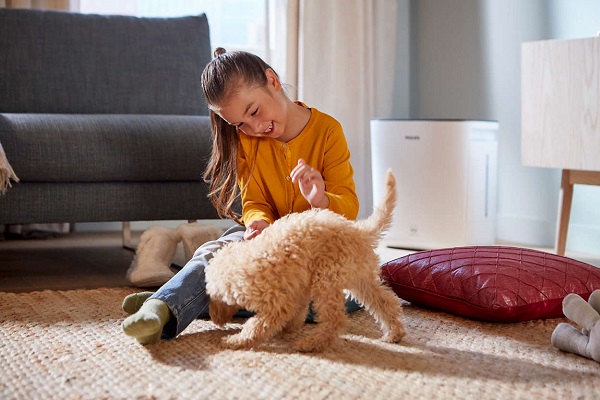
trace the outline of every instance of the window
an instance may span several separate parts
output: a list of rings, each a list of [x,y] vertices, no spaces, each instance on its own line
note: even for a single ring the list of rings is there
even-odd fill
[[[79,11],[83,13],[106,14],[117,14],[144,17],[174,17],[206,13],[209,23],[212,48],[223,47],[229,50],[245,50],[258,55],[269,64],[273,50],[270,45],[269,14],[275,0],[132,0],[79,0]]]

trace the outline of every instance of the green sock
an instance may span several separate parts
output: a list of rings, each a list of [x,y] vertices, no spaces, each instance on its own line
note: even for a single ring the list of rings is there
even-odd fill
[[[134,314],[140,309],[143,304],[154,292],[142,292],[138,293],[134,293],[129,295],[125,297],[122,303],[122,308],[126,313],[130,314]]]
[[[157,299],[148,299],[135,314],[131,315],[124,320],[122,327],[124,333],[135,338],[141,344],[152,344],[160,341],[163,328],[170,318],[170,311],[167,305],[164,301]]]

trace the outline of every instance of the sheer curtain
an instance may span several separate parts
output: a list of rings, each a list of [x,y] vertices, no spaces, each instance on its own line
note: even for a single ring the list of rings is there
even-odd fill
[[[360,218],[371,214],[372,208],[370,137],[370,119],[392,116],[395,60],[397,11],[397,0],[287,0],[285,11],[287,26],[285,37],[286,54],[284,71],[286,82],[298,89],[297,98],[305,103],[331,115],[342,124],[349,144],[359,199],[361,203]]]

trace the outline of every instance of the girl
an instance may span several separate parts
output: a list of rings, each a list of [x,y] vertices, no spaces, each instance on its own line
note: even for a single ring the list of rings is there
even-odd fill
[[[239,223],[226,231],[220,239],[201,245],[184,268],[147,299],[147,292],[129,295],[124,299],[123,308],[134,313],[123,322],[123,331],[144,345],[177,336],[197,317],[208,317],[209,299],[205,292],[204,269],[214,253],[228,242],[239,240],[251,240],[277,219],[289,213],[304,211],[313,207],[328,208],[350,219],[356,219],[359,207],[347,143],[341,126],[335,119],[302,103],[291,101],[286,95],[277,74],[260,57],[244,52],[227,52],[221,48],[215,50],[215,57],[205,68],[202,75],[202,87],[208,104],[213,138],[211,159],[204,176],[210,186],[209,195],[220,216],[230,218]],[[232,211],[237,196],[241,198],[241,216]],[[347,310],[357,309],[356,303],[349,302]]]

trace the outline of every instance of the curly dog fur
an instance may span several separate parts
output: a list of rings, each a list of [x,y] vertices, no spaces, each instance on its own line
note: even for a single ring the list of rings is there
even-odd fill
[[[402,314],[401,301],[379,278],[379,258],[375,251],[384,231],[391,225],[396,198],[395,178],[388,170],[384,199],[381,205],[365,220],[351,221],[327,209],[316,209],[288,215],[278,220],[252,240],[231,243],[216,253],[206,269],[207,291],[211,299],[209,310],[212,321],[220,326],[228,322],[239,308],[243,308],[256,312],[243,326],[241,332],[224,338],[229,348],[251,348],[283,331],[290,332],[302,327],[311,299],[316,315],[317,326],[293,344],[297,351],[320,351],[331,345],[345,327],[346,319],[344,290],[346,290],[372,314],[384,332],[383,341],[397,342],[406,334],[400,319]]]

